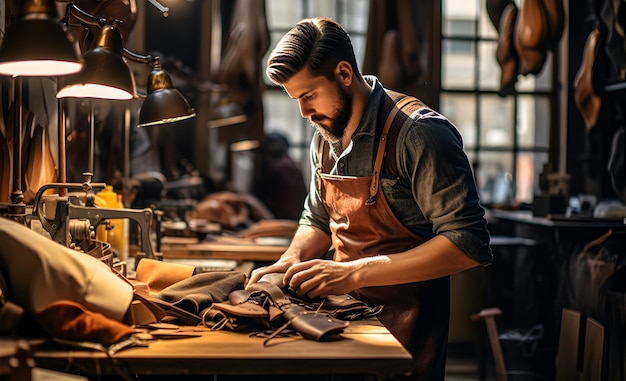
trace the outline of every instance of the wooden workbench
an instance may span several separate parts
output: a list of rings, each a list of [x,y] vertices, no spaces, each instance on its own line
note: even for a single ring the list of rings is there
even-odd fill
[[[123,350],[108,358],[103,352],[76,350],[39,350],[33,353],[39,367],[86,375],[116,375],[117,369],[132,377],[147,376],[174,376],[178,380],[184,375],[266,375],[339,374],[364,374],[387,375],[400,374],[409,369],[411,356],[388,331],[375,318],[369,320],[352,322],[346,331],[331,341],[321,342],[306,340],[299,336],[272,339],[267,346],[263,345],[263,338],[251,337],[247,334],[228,331],[197,331],[198,337],[178,339],[163,339],[150,342],[149,347],[137,347]]]
[[[252,240],[242,239],[234,237],[221,237],[217,239],[200,241],[196,238],[178,237],[164,237],[161,246],[161,252],[165,258],[186,258],[219,259],[245,261],[270,262],[276,261],[287,248],[287,243],[269,244],[260,244]]]

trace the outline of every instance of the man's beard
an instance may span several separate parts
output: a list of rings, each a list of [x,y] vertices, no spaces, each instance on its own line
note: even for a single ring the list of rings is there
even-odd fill
[[[352,104],[353,100],[352,96],[338,86],[337,85],[340,96],[340,101],[339,106],[332,117],[313,115],[309,118],[310,123],[316,128],[325,140],[332,144],[338,143],[344,135],[346,129],[352,113]],[[325,126],[321,124],[325,120],[330,122],[330,126]]]

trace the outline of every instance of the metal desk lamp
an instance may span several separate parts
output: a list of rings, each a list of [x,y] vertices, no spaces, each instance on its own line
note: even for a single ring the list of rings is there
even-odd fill
[[[54,0],[25,0],[20,3],[17,15],[17,19],[10,25],[0,47],[0,75],[7,75],[15,78],[15,102],[16,122],[13,127],[13,156],[12,171],[13,175],[12,186],[11,203],[8,207],[8,213],[9,217],[20,223],[25,223],[25,207],[21,181],[21,154],[23,117],[22,112],[22,83],[21,76],[61,76],[78,72],[82,67],[82,62],[77,45],[72,36],[66,33],[62,24],[58,18]]]

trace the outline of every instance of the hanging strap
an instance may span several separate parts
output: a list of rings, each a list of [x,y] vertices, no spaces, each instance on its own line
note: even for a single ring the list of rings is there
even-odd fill
[[[379,182],[382,165],[385,154],[388,134],[394,120],[399,111],[401,111],[407,104],[414,102],[421,103],[418,99],[410,96],[406,96],[395,103],[394,107],[391,110],[385,122],[383,129],[379,138],[379,142],[376,157],[374,164],[372,178],[370,186],[370,197],[366,203],[368,205],[375,203],[375,198],[378,191],[380,182]]]

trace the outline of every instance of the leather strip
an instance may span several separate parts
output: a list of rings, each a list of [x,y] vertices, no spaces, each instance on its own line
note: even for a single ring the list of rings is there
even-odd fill
[[[418,101],[415,97],[407,96],[396,103],[390,112],[387,118],[381,134],[373,170],[373,174],[370,186],[370,198],[367,204],[375,202],[374,200],[379,188],[379,180],[386,146],[387,136],[393,121],[400,110],[409,103],[414,101]]]

